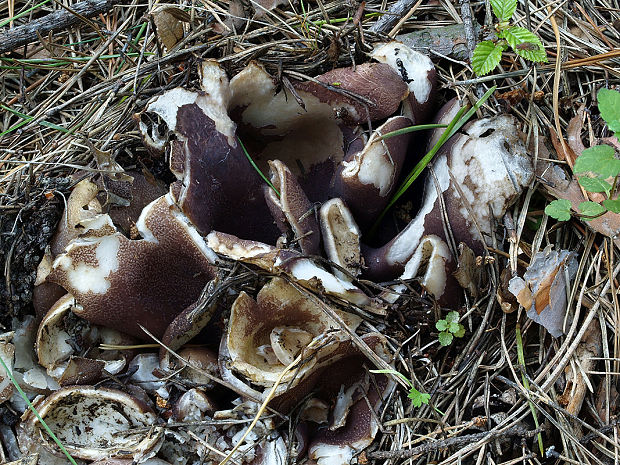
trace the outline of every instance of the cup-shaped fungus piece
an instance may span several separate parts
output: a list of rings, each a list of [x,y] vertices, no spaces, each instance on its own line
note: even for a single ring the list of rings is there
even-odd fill
[[[405,158],[411,134],[404,134],[383,139],[388,133],[411,126],[411,119],[401,116],[397,116],[389,119],[372,133],[371,137],[361,150],[348,154],[339,168],[335,187],[337,196],[343,199],[351,210],[355,217],[357,222],[364,227],[369,226],[387,204],[397,185]]]
[[[215,276],[214,260],[215,256],[195,229],[178,209],[169,194],[153,202],[144,209],[136,225],[142,239],[130,240],[116,230],[107,214],[92,219],[99,227],[71,242],[64,253],[54,260],[53,268],[47,279],[61,286],[74,296],[78,305],[72,311],[92,323],[112,328],[144,339],[148,337],[138,325],[144,326],[157,337],[161,337],[169,323],[186,307],[197,299],[206,283]]]
[[[425,183],[424,195],[421,207],[417,214],[404,230],[386,245],[378,249],[367,249],[364,255],[368,270],[368,276],[374,279],[392,279],[401,272],[420,244],[423,236],[434,235],[446,242],[448,227],[456,244],[463,242],[479,254],[484,251],[484,241],[489,240],[494,230],[494,221],[503,216],[507,209],[519,196],[524,188],[533,180],[534,174],[530,157],[523,143],[522,134],[513,117],[504,115],[474,121],[468,124],[445,144],[435,157]]]
[[[56,284],[45,280],[52,269],[52,264],[55,258],[64,251],[66,247],[71,241],[87,231],[85,224],[101,214],[101,204],[97,199],[98,187],[92,182],[86,179],[79,182],[73,189],[67,200],[66,208],[47,249],[44,256],[37,269],[37,273],[33,295],[33,304],[38,317],[42,318],[56,301],[66,293],[64,289]]]
[[[137,116],[145,144],[158,151],[168,148],[170,168],[178,180],[169,188],[175,201],[199,232],[206,234],[214,228],[245,237],[274,241],[277,236],[276,228],[269,221],[265,221],[269,213],[263,197],[262,180],[245,155],[236,133],[236,125],[227,114],[230,97],[229,82],[223,69],[215,61],[207,60],[200,67],[202,92],[194,92],[179,88],[173,89],[151,100],[142,114]],[[152,124],[158,118],[162,124]]]
[[[288,373],[283,379],[287,384],[282,388],[289,389],[311,373],[316,366],[322,364],[346,337],[339,329],[338,324],[327,316],[323,310],[310,301],[296,289],[281,278],[274,278],[260,290],[255,300],[243,291],[233,304],[226,338],[232,368],[255,384],[268,387],[275,383],[283,369],[301,355],[303,359],[299,369]],[[354,330],[362,320],[354,315],[338,311],[348,327]]]
[[[127,236],[133,238],[137,221],[143,209],[153,201],[165,194],[167,190],[162,183],[153,178],[152,175],[146,175],[138,171],[127,171],[123,179],[118,180],[104,174],[97,180],[97,184],[101,189],[97,196],[97,198],[101,204],[103,213],[108,213],[116,227]]]
[[[274,81],[265,70],[254,62],[231,79],[231,116],[239,123],[239,132],[247,138],[258,164],[266,168],[267,159],[280,159],[298,178],[299,183],[311,202],[324,201],[332,197],[341,197],[348,202],[343,184],[337,180],[344,167],[343,160],[348,159],[347,181],[355,182],[358,170],[351,154],[361,151],[366,141],[357,130],[360,125],[382,120],[395,114],[401,104],[411,94],[407,83],[412,81],[389,63],[367,63],[349,68],[339,68],[310,80],[293,82],[294,94],[292,99],[289,91],[276,92]],[[410,136],[406,135],[370,145],[366,151],[377,152],[380,144],[384,150],[387,145],[406,144]],[[410,49],[416,61],[407,65],[413,68],[422,67],[416,75],[427,74],[430,60],[423,61]],[[368,168],[373,157],[366,153],[355,157]],[[382,166],[381,195],[386,196],[385,184],[386,169]],[[388,123],[395,129],[397,124],[409,125],[411,117]],[[358,200],[352,187],[346,191],[351,191],[351,202]],[[366,172],[372,179],[360,181],[365,184],[375,181],[375,176]],[[403,61],[411,54],[403,53]],[[429,92],[435,87],[429,83]],[[374,154],[376,160],[380,154]]]
[[[36,348],[39,364],[46,368],[49,375],[58,381],[60,385],[77,384],[91,384],[103,378],[103,370],[110,374],[117,374],[126,366],[130,353],[115,351],[98,351],[97,346],[101,343],[123,345],[130,345],[135,343],[134,339],[112,329],[91,325],[71,312],[76,305],[73,295],[67,294],[56,302],[48,312],[41,322],[37,331]]]
[[[85,386],[73,386],[56,391],[46,398],[40,398],[33,403],[40,416],[54,433],[73,457],[89,460],[99,460],[111,457],[123,457],[138,460],[154,448],[160,439],[161,429],[154,428],[157,418],[151,408],[135,397],[118,390]],[[19,427],[20,448],[27,450],[34,443],[38,443],[58,455],[62,454],[54,442],[44,430],[43,426],[37,417],[30,410],[26,410]]]
[[[369,373],[372,364],[350,339],[341,343],[322,363],[317,365],[311,374],[273,399],[271,406],[279,411],[287,412],[305,399],[300,416],[308,421],[318,422],[316,433],[308,438],[309,446],[309,458],[316,460],[321,464],[347,465],[352,457],[371,444],[378,430],[378,416],[380,408],[395,386],[392,379],[383,375],[374,375]],[[360,337],[362,341],[381,358],[389,362],[390,358],[387,348],[385,337],[378,333],[368,333]]]

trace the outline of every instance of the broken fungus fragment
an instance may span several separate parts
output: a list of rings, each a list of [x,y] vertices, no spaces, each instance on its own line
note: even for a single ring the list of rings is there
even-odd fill
[[[360,242],[361,232],[350,211],[339,197],[325,202],[320,209],[320,221],[324,248],[329,260],[346,270],[349,274],[344,273],[335,267],[331,268],[335,276],[346,281],[351,281],[351,277],[357,277],[361,272],[363,265]]]
[[[13,370],[15,353],[15,347],[12,341],[14,333],[5,333],[0,335],[0,357],[10,372]],[[11,380],[7,372],[4,367],[0,366],[0,404],[10,399],[13,394],[13,390],[14,388]]]
[[[282,379],[287,383],[283,388],[289,389],[306,377],[318,366],[322,364],[346,337],[339,329],[338,324],[327,316],[323,310],[311,302],[302,294],[281,278],[274,278],[260,290],[255,300],[243,291],[233,304],[226,338],[232,368],[255,384],[268,387],[275,383],[283,369],[290,364],[301,354],[304,360],[299,369],[291,371]],[[361,319],[354,315],[335,310],[353,331],[360,324]],[[313,349],[308,348],[314,340]],[[323,341],[316,345],[317,340]]]
[[[276,190],[268,186],[264,187],[267,204],[280,230],[285,234],[290,227],[293,233],[292,241],[298,243],[303,255],[315,255],[319,254],[320,233],[318,223],[315,217],[313,205],[308,199],[293,174],[284,163],[278,160],[270,161],[271,181]]]
[[[36,400],[34,405],[40,416],[55,434],[73,457],[89,460],[99,460],[112,457],[124,456],[137,460],[155,447],[161,437],[161,430],[154,428],[156,417],[152,409],[131,395],[117,390],[84,386],[74,386],[56,391],[47,397]],[[43,431],[43,427],[38,418],[28,409],[22,417],[19,437],[20,447],[27,449],[29,444],[40,442],[49,450],[55,453],[61,453],[50,437]]]
[[[517,300],[527,311],[527,315],[536,322],[545,327],[552,336],[557,337],[563,334],[563,326],[567,309],[567,288],[577,272],[577,261],[574,253],[566,250],[555,251],[548,247],[543,251],[536,254],[532,263],[521,278],[517,276],[511,279],[509,285],[510,292],[516,296]]]
[[[46,368],[48,374],[62,385],[75,384],[90,384],[100,380],[104,372],[114,375],[119,373],[126,365],[130,354],[116,351],[107,351],[101,352],[96,348],[102,343],[120,345],[130,345],[135,343],[134,339],[111,329],[92,325],[72,314],[76,304],[72,295],[67,294],[53,305],[41,322],[37,331],[36,348],[39,364]]]
[[[56,258],[48,280],[61,286],[74,296],[79,306],[74,308],[74,312],[90,322],[112,328],[144,339],[148,337],[138,325],[143,325],[157,337],[161,337],[169,323],[186,307],[197,299],[206,283],[216,275],[212,263],[216,257],[198,233],[177,208],[169,194],[149,204],[143,211],[136,226],[143,239],[130,240],[116,230],[106,214],[92,219],[99,227],[71,242],[65,253]]]
[[[380,302],[368,296],[360,289],[349,282],[341,279],[324,269],[311,260],[289,249],[280,249],[260,242],[243,240],[231,235],[213,231],[207,237],[207,245],[216,252],[231,259],[253,264],[272,273],[283,273],[303,286],[315,290],[319,290],[353,304],[364,307],[368,311],[380,314],[385,314],[385,310]]]

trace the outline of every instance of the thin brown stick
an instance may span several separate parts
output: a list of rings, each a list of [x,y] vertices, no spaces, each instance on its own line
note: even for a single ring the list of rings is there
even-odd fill
[[[490,441],[498,438],[517,437],[527,438],[534,436],[543,430],[542,428],[530,431],[525,428],[519,426],[515,426],[504,430],[494,430],[487,432],[476,433],[467,435],[457,436],[441,440],[426,443],[411,449],[388,451],[376,451],[368,454],[368,458],[372,460],[379,459],[396,459],[411,458],[418,455],[443,449],[455,446],[461,446],[483,440]]]
[[[86,17],[91,17],[107,11],[120,2],[120,0],[85,0],[72,6],[72,12],[63,9],[18,27],[11,29],[0,35],[0,53],[6,53],[26,44],[39,40],[37,33],[43,35],[51,32],[65,29],[79,23],[83,19],[79,16]]]

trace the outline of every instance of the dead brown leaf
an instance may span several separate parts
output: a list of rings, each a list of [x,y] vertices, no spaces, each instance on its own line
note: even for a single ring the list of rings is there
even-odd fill
[[[179,8],[167,6],[156,10],[152,14],[159,39],[164,46],[169,51],[183,38],[184,32],[184,28],[183,23],[192,21],[187,13]]]

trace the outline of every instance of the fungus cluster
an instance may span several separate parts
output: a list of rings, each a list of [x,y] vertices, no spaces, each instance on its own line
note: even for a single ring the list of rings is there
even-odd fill
[[[251,63],[230,80],[216,61],[208,60],[200,65],[200,90],[175,88],[153,98],[136,118],[145,145],[154,157],[166,157],[175,180],[166,192],[139,173],[130,173],[133,183],[81,181],[70,195],[62,222],[38,271],[35,304],[39,320],[36,342],[39,368],[22,363],[42,380],[37,384],[22,376],[29,392],[47,395],[36,400],[42,416],[71,446],[74,457],[99,463],[190,464],[218,460],[235,449],[235,463],[268,464],[307,457],[321,465],[344,465],[371,443],[379,428],[377,412],[395,387],[391,378],[370,373],[369,352],[389,366],[392,360],[385,337],[373,332],[350,339],[362,322],[358,309],[384,316],[405,287],[401,284],[372,295],[357,279],[392,280],[416,278],[430,297],[446,302],[458,300],[459,290],[451,273],[456,269],[455,246],[462,242],[480,253],[495,230],[494,223],[533,179],[531,164],[513,117],[501,116],[474,121],[449,140],[435,158],[425,184],[418,213],[383,245],[368,244],[364,235],[395,193],[402,169],[413,151],[410,133],[385,138],[388,133],[430,120],[434,104],[435,72],[431,59],[395,41],[376,45],[369,63],[330,71],[315,78],[293,82],[292,89],[278,89],[273,78],[258,63]],[[263,281],[257,295],[240,292],[228,307],[218,262],[223,259],[247,263],[277,276]],[[59,454],[55,445],[43,437],[39,421],[31,414],[24,415],[22,450]],[[155,337],[166,345],[158,355],[125,351],[101,352],[91,347],[104,343],[122,346]],[[280,415],[296,414],[300,421],[287,433],[273,416],[261,419],[250,432],[247,425],[265,401]],[[124,389],[96,388],[89,385],[112,375],[126,380]],[[452,101],[436,118],[448,122],[459,107]],[[307,293],[329,295],[328,312]],[[272,182],[267,186],[249,161],[245,150]],[[216,313],[225,327],[203,331]],[[194,338],[210,348],[182,347]],[[170,426],[164,430],[161,418],[167,418]],[[75,429],[74,412],[82,419]]]

